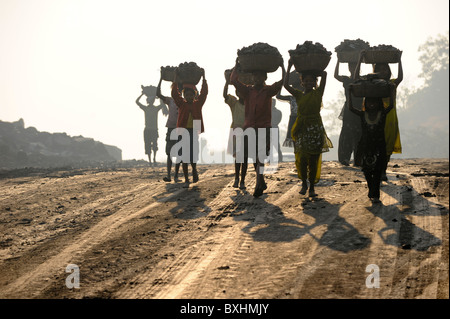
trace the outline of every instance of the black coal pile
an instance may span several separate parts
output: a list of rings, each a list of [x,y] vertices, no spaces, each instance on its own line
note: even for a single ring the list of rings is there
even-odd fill
[[[335,47],[335,52],[356,51],[360,51],[365,49],[369,49],[370,47],[369,43],[359,38],[355,40],[344,39],[339,45]]]
[[[114,162],[122,160],[122,150],[114,146],[104,144],[93,139],[80,136],[71,137],[64,133],[55,133],[41,132],[33,127],[25,127],[23,119],[18,121],[14,122],[6,122],[0,121],[0,169],[13,169],[29,167],[33,167],[46,168],[73,165],[80,167],[105,162]]]
[[[199,68],[199,66],[194,62],[184,62],[179,64],[178,68],[182,69],[183,68]]]
[[[396,51],[396,52],[400,51],[399,49],[391,45],[388,45],[383,44],[379,45],[370,47],[370,49],[368,50],[375,51]]]
[[[294,50],[289,50],[289,52],[291,56],[307,54],[322,54],[331,56],[333,54],[325,48],[322,44],[318,42],[314,43],[311,41],[305,41],[302,45],[298,44]]]
[[[277,48],[270,45],[266,43],[259,42],[249,46],[239,49],[237,53],[238,56],[247,55],[260,55],[258,54],[266,55],[281,56],[281,55]]]

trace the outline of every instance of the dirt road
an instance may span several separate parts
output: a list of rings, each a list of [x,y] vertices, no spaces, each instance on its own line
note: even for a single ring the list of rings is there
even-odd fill
[[[367,197],[366,183],[360,170],[333,162],[323,162],[321,181],[317,188],[318,198],[311,199],[298,193],[300,188],[293,163],[281,163],[275,174],[267,175],[268,188],[261,198],[253,198],[254,174],[249,168],[246,191],[233,188],[233,165],[200,165],[200,181],[186,189],[180,184],[164,183],[165,168],[136,167],[132,168],[66,170],[3,175],[0,179],[0,298],[147,298],[151,299],[180,298],[282,299],[313,298],[433,298],[449,298],[448,255],[449,213],[449,163],[447,159],[392,160],[388,168],[389,182],[382,185],[382,204],[373,205]],[[79,266],[80,288],[67,288],[67,265]],[[368,288],[378,281],[379,288]]]

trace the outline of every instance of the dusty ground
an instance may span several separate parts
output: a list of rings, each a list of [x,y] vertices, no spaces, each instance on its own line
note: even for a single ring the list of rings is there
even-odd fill
[[[229,165],[200,166],[200,182],[184,190],[181,184],[164,183],[165,168],[140,166],[110,169],[88,169],[41,171],[18,171],[0,176],[0,298],[188,298],[239,299],[268,298],[272,299],[323,298],[449,298],[448,256],[449,222],[449,160],[393,160],[388,167],[389,182],[382,185],[382,204],[374,205],[369,201],[363,175],[358,168],[340,166],[337,162],[323,162],[322,179],[317,188],[319,197],[313,200],[299,194],[299,186],[293,163],[281,163],[277,172],[267,176],[268,188],[265,195],[257,199],[253,198],[254,174],[250,168],[246,192],[233,188],[233,167]],[[66,288],[66,267],[74,263],[80,268],[80,289]],[[380,288],[368,288],[366,267],[372,264],[379,266]]]

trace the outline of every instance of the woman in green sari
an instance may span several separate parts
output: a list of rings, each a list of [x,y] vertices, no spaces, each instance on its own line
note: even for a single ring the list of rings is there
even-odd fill
[[[314,185],[319,181],[321,172],[322,153],[328,151],[333,146],[325,131],[320,113],[322,106],[322,99],[326,82],[327,73],[322,71],[320,84],[317,88],[317,76],[312,73],[305,73],[300,75],[301,80],[304,92],[298,90],[289,85],[289,76],[293,61],[289,61],[288,69],[284,83],[285,89],[296,98],[298,108],[297,113],[297,117],[291,131],[292,138],[294,142],[295,162],[299,178],[302,180],[302,187],[299,194],[305,195],[308,189],[308,179],[309,181],[309,197],[318,196],[315,192]]]

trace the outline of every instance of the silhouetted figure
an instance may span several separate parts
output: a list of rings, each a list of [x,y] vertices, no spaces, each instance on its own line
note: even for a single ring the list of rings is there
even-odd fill
[[[334,77],[340,82],[342,82],[345,92],[345,102],[338,119],[342,119],[342,127],[339,138],[338,151],[338,159],[340,163],[346,166],[349,166],[352,154],[353,152],[354,166],[360,166],[360,159],[357,158],[357,147],[362,134],[360,118],[349,109],[348,104],[349,97],[348,94],[348,86],[355,81],[354,76],[356,65],[356,63],[348,63],[348,68],[350,72],[350,77],[342,75],[339,75],[339,67],[340,61],[338,60],[336,65]],[[354,108],[361,110],[363,98],[355,97],[353,95],[352,100]]]
[[[156,88],[152,86],[147,87],[141,86],[143,90],[141,95],[136,99],[136,104],[144,111],[145,115],[144,141],[145,147],[145,152],[148,156],[149,162],[152,166],[152,157],[151,155],[153,150],[153,165],[156,164],[156,155],[158,148],[157,141],[159,136],[158,133],[158,113],[161,109],[162,111],[167,114],[167,110],[164,104],[160,103],[160,105],[156,106],[154,105],[156,96]],[[139,102],[143,95],[147,95],[146,101],[148,105],[146,106]]]
[[[166,124],[167,130],[165,139],[166,143],[165,152],[167,156],[167,176],[163,178],[164,181],[169,182],[171,181],[171,169],[173,164],[170,152],[172,148],[178,141],[170,139],[171,132],[176,129],[178,114],[178,108],[173,98],[164,96],[161,92],[161,85],[163,78],[161,69],[161,75],[160,80],[158,84],[156,93],[157,97],[167,105],[168,109],[168,118]],[[175,165],[174,180],[175,182],[179,182],[178,175],[181,162],[177,162]]]
[[[249,149],[254,148],[256,156],[255,166],[257,179],[255,189],[253,196],[258,197],[262,195],[267,186],[263,174],[264,160],[270,150],[270,130],[272,123],[271,119],[272,113],[272,97],[276,95],[281,89],[283,84],[283,79],[285,75],[285,69],[281,58],[280,65],[282,69],[282,79],[271,85],[266,85],[267,73],[263,71],[258,71],[252,72],[253,85],[246,85],[238,80],[238,73],[237,69],[239,65],[237,60],[230,77],[230,81],[235,87],[237,91],[241,94],[244,99],[245,111],[244,129],[251,128],[255,129],[256,137],[256,145],[248,145]],[[265,135],[266,145],[258,145],[259,128],[265,129]],[[259,153],[265,153],[264,159],[259,156]]]
[[[208,87],[204,69],[201,69],[203,78],[202,87],[199,95],[197,95],[197,91],[195,85],[189,84],[183,84],[182,95],[178,89],[178,69],[176,69],[174,81],[172,85],[171,95],[178,107],[177,128],[185,128],[189,132],[190,162],[182,162],[182,166],[185,179],[185,183],[184,187],[189,187],[188,163],[190,163],[192,168],[193,182],[196,183],[199,179],[198,173],[196,165],[198,158],[198,149],[194,149],[194,142],[194,138],[198,138],[198,134],[204,132],[204,126],[202,114],[202,108],[206,100],[208,92]],[[201,125],[200,132],[194,132],[193,121],[195,120],[201,120]],[[195,144],[198,145],[198,139]]]
[[[401,59],[402,52],[400,52],[398,67],[398,75],[396,79],[391,79],[392,73],[389,64],[385,63],[379,63],[373,64],[373,72],[377,74],[379,78],[388,81],[395,86],[393,105],[393,110],[387,114],[386,121],[385,131],[386,147],[386,153],[387,155],[382,176],[382,180],[387,181],[386,171],[388,163],[392,154],[402,154],[402,148],[396,107],[396,89],[403,79],[403,71]],[[360,53],[360,57],[355,70],[355,79],[360,79],[360,66],[366,52],[364,49]],[[383,104],[386,109],[389,105],[389,98],[383,98]]]
[[[353,98],[351,96],[348,104],[350,110],[360,118],[362,129],[362,135],[358,147],[360,153],[362,170],[365,176],[369,190],[368,197],[375,203],[380,203],[380,185],[382,176],[387,158],[386,152],[385,129],[386,118],[388,113],[393,109],[394,99],[395,85],[391,84],[391,95],[389,99],[390,102],[388,107],[384,109],[383,98],[364,98],[364,111],[354,108],[352,102]],[[349,92],[351,95],[352,89],[350,86]]]
[[[230,107],[230,109],[232,116],[232,121],[228,143],[227,150],[228,153],[233,155],[234,159],[235,171],[235,179],[233,187],[243,189],[245,189],[245,181],[248,165],[248,159],[245,155],[247,150],[245,144],[238,148],[236,143],[238,131],[232,132],[236,128],[243,128],[245,119],[245,111],[244,100],[241,94],[236,89],[236,97],[228,93],[228,87],[230,83],[229,78],[225,75],[226,81],[223,92],[223,96],[226,104]],[[241,152],[244,151],[244,161],[245,162],[241,163],[236,160],[237,152]]]
[[[320,113],[322,106],[322,100],[326,82],[327,71],[322,71],[320,84],[317,88],[317,76],[313,74],[301,74],[300,78],[304,92],[296,89],[289,85],[289,71],[293,64],[291,60],[289,60],[287,75],[284,82],[285,89],[295,97],[298,105],[297,118],[292,129],[292,137],[294,141],[295,162],[299,178],[302,180],[302,187],[299,194],[305,195],[308,188],[308,178],[310,183],[309,190],[309,197],[318,196],[315,192],[314,184],[318,182],[320,178],[321,168],[321,154],[327,151],[333,146],[325,131]]]

